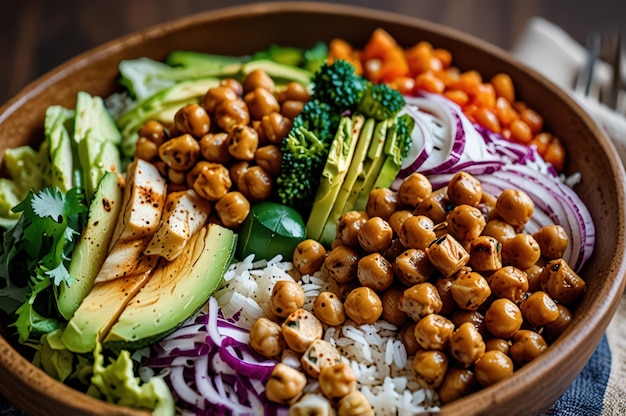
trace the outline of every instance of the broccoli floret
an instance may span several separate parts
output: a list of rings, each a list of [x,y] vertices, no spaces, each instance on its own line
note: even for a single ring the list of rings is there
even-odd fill
[[[326,61],[329,52],[328,45],[321,41],[304,51],[304,62],[303,67],[308,70],[312,72],[316,72]]]
[[[397,145],[399,149],[399,153],[401,160],[405,159],[412,145],[412,138],[411,133],[415,125],[415,121],[409,114],[404,114],[400,116],[396,119],[397,127]]]
[[[319,184],[321,173],[325,163],[328,152],[327,146],[313,133],[302,126],[292,128],[288,136],[283,139],[281,145],[282,158],[280,174],[276,180],[277,188],[277,195],[280,202],[301,211],[306,210]]]
[[[368,83],[368,84],[361,99],[356,110],[367,116],[380,121],[393,118],[401,110],[405,104],[405,100],[400,92],[391,88],[386,84],[380,84]]]
[[[316,99],[311,99],[305,103],[302,111],[294,118],[293,127],[303,127],[314,134],[327,147],[329,147],[337,130],[342,114],[332,110],[329,104],[320,101]]]
[[[355,109],[360,101],[369,82],[364,78],[356,74],[354,66],[347,61],[338,59],[331,63],[325,62],[315,74],[312,81],[313,91],[313,98],[317,99],[322,102],[328,103],[334,111],[341,113]]]

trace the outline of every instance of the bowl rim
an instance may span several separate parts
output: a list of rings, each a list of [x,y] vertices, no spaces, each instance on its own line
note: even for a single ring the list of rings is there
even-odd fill
[[[302,13],[323,11],[328,14],[353,16],[378,20],[382,23],[398,23],[438,33],[454,40],[470,44],[504,61],[513,62],[532,77],[552,87],[553,92],[575,112],[597,137],[621,186],[615,190],[620,201],[624,201],[626,174],[613,144],[591,116],[568,94],[535,70],[520,62],[501,48],[459,30],[437,23],[393,12],[359,6],[320,2],[270,1],[270,2],[246,4],[205,11],[164,22],[121,36],[85,51],[59,65],[32,81],[0,107],[0,125],[29,99],[58,80],[96,61],[113,55],[131,45],[139,45],[142,41],[165,36],[184,27],[203,25],[216,20],[246,16],[287,13],[292,12]],[[18,380],[19,388],[3,383],[0,389],[11,401],[12,387],[19,392],[18,398],[26,400],[25,391],[18,391],[30,385],[41,385],[45,388],[39,399],[62,405],[72,404],[76,410],[90,414],[96,406],[112,414],[140,414],[144,412],[119,407],[88,396],[54,379],[34,366],[0,335],[0,378]],[[539,383],[538,362],[531,363],[516,371],[515,377],[479,391],[444,406],[445,414],[468,413],[468,403],[481,403],[476,412],[487,412],[491,403],[515,398],[512,386],[523,381]],[[611,286],[602,286],[603,290],[594,296],[593,303],[597,312],[586,321],[577,328],[599,327],[606,328],[616,309],[626,284],[626,256],[614,256],[610,268],[621,281]],[[566,344],[562,336],[545,353],[548,371],[556,371],[560,365],[567,365],[566,355],[576,349],[578,344],[587,341],[581,334],[570,331]],[[624,202],[617,207],[620,218],[626,218]],[[619,226],[618,234],[624,242],[625,226],[623,221]],[[18,368],[27,368],[26,373]],[[607,298],[613,301],[604,302]]]

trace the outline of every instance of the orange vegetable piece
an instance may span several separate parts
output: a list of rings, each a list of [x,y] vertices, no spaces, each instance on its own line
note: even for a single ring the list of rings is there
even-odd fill
[[[553,137],[548,146],[544,155],[543,156],[545,161],[551,163],[558,171],[562,171],[564,168],[565,153],[565,149],[561,142],[557,137]]]
[[[543,118],[535,111],[529,108],[526,108],[520,112],[520,117],[530,128],[533,134],[539,133],[543,128]]]
[[[409,67],[402,49],[398,48],[389,50],[382,62],[382,65],[380,75],[380,82],[390,82],[397,78],[409,75]]]
[[[415,79],[407,76],[402,76],[397,78],[390,82],[390,87],[397,90],[403,94],[403,95],[407,95],[413,93],[415,86]]]
[[[543,132],[534,136],[529,145],[533,145],[537,147],[537,152],[543,157],[545,156],[548,146],[552,140],[553,136],[550,132]]]
[[[506,126],[510,125],[513,121],[519,117],[519,114],[515,110],[507,99],[501,96],[496,98],[495,112],[497,116],[500,121],[501,125]]]
[[[442,94],[448,99],[462,107],[466,105],[469,101],[469,97],[466,92],[459,90],[447,90]]]
[[[494,132],[499,133],[501,129],[500,123],[495,113],[491,110],[485,107],[478,107],[473,114],[476,121],[479,124]]]
[[[513,82],[511,78],[508,74],[502,73],[498,73],[491,79],[491,83],[495,90],[497,96],[505,98],[509,103],[515,102],[515,92]]]
[[[527,123],[520,119],[516,119],[510,124],[511,138],[513,141],[524,144],[529,144],[533,138],[533,133]]]
[[[459,89],[465,91],[469,93],[471,88],[477,85],[482,83],[482,76],[477,71],[473,70],[469,70],[460,74],[457,80],[450,84],[449,87],[455,89]]]
[[[452,62],[452,55],[448,50],[440,48],[437,48],[432,51],[433,56],[437,58],[441,63],[444,69],[450,67],[450,66]]]
[[[415,88],[417,89],[439,94],[443,93],[445,88],[445,84],[442,80],[438,78],[431,72],[425,72],[418,75],[415,79]]]
[[[363,49],[362,54],[362,60],[367,61],[374,59],[384,60],[390,50],[396,49],[400,48],[394,38],[385,30],[381,28],[376,28],[373,32],[370,38]]]
[[[473,103],[479,106],[486,107],[490,109],[495,109],[496,103],[496,96],[495,91],[492,85],[488,83],[478,83],[469,87],[468,93]]]

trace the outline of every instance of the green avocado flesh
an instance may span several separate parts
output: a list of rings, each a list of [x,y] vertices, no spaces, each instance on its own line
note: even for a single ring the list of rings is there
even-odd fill
[[[114,349],[118,347],[128,349],[136,349],[153,343],[169,333],[200,309],[207,301],[220,283],[225,272],[229,266],[234,254],[237,236],[234,232],[217,224],[211,223],[193,235],[180,255],[170,262],[161,262],[153,272],[148,281],[130,301],[104,339],[103,346]]]

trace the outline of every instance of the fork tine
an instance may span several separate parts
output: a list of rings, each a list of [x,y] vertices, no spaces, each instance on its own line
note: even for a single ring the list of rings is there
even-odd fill
[[[600,43],[601,39],[599,33],[591,32],[587,35],[586,44],[586,60],[578,74],[575,86],[576,91],[587,96],[589,95],[593,79],[594,69],[600,50]]]
[[[621,33],[617,32],[611,37],[612,41],[610,46],[611,50],[610,55],[607,57],[612,68],[612,74],[611,85],[606,103],[610,108],[618,109],[620,91],[622,88],[622,56]]]

